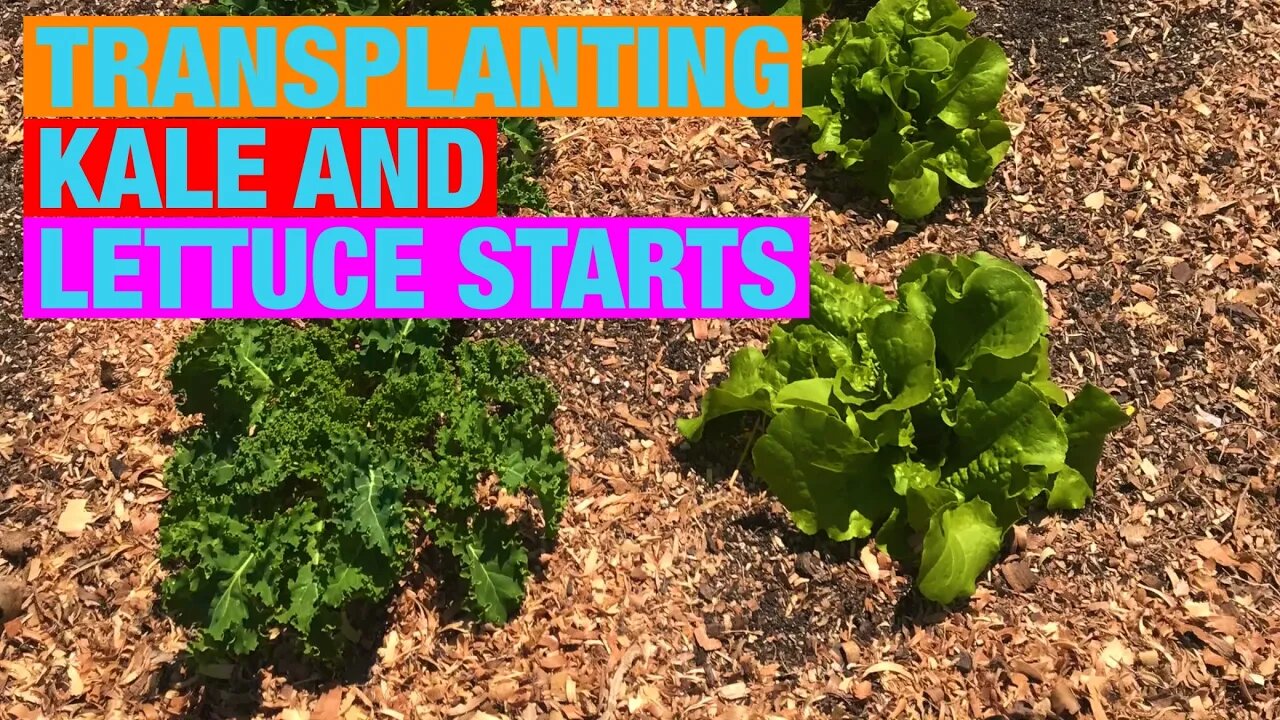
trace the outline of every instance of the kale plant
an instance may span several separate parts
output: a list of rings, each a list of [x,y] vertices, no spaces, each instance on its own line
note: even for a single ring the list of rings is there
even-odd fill
[[[1007,530],[1024,517],[1032,503],[1044,501],[1051,510],[1080,509],[1094,493],[1097,466],[1106,435],[1126,424],[1129,416],[1106,392],[1088,384],[1071,399],[1050,378],[1046,313],[1040,289],[1023,269],[981,252],[969,257],[922,256],[899,276],[896,303],[875,286],[859,283],[847,267],[828,275],[816,264],[812,273],[811,318],[773,327],[765,353],[750,347],[732,357],[729,377],[703,397],[701,417],[680,421],[680,431],[693,442],[699,440],[706,424],[729,413],[762,412],[769,422],[752,451],[755,472],[788,509],[799,528],[810,535],[822,531],[838,541],[872,537],[895,558],[917,568],[916,586],[924,596],[945,604],[974,593],[976,580],[995,558]]]
[[[530,118],[507,117],[499,119],[499,130],[504,138],[504,143],[499,152],[497,160],[497,201],[500,212],[505,215],[515,215],[521,209],[527,209],[540,214],[550,214],[550,208],[544,187],[534,178],[539,170],[538,163],[545,141],[536,121]]]
[[[805,45],[803,63],[803,112],[811,123],[814,153],[827,154],[868,191],[891,198],[894,209],[907,220],[930,214],[953,185],[975,189],[985,184],[1010,147],[1010,131],[996,107],[1005,90],[1009,66],[1002,48],[988,39],[971,37],[964,29],[975,16],[951,0],[879,0],[862,23],[843,19],[831,23],[821,40]]]
[[[160,558],[171,574],[161,589],[166,608],[197,629],[192,648],[198,656],[233,657],[251,653],[276,630],[288,631],[308,656],[334,662],[352,636],[349,610],[385,603],[414,559],[419,537],[424,535],[465,581],[473,609],[486,620],[503,623],[520,602],[529,565],[526,532],[482,490],[490,485],[540,511],[546,540],[555,538],[567,493],[567,468],[555,445],[551,417],[557,401],[549,384],[524,372],[525,355],[518,348],[489,341],[457,341],[444,321],[358,320],[299,325],[268,321],[207,323],[181,344],[169,373],[182,413],[203,415],[203,424],[183,435],[166,470],[167,500],[160,525]]]

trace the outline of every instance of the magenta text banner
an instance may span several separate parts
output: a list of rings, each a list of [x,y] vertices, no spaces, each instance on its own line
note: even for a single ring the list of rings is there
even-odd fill
[[[29,318],[311,318],[334,317],[511,318],[791,318],[809,316],[809,230],[807,218],[310,218],[247,219],[29,218],[24,221],[24,310]]]

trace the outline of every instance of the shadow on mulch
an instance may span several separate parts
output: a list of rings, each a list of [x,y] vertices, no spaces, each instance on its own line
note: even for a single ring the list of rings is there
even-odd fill
[[[1155,104],[1175,97],[1203,76],[1203,70],[1222,59],[1224,42],[1242,29],[1241,21],[1232,17],[1228,9],[1214,8],[1183,13],[1161,12],[1136,13],[1133,4],[1116,0],[1084,0],[1076,3],[1057,0],[963,0],[962,4],[977,15],[969,32],[993,38],[1005,49],[1015,74],[1024,78],[1037,77],[1071,97],[1084,95],[1087,87],[1103,87],[1115,104]]]
[[[383,638],[391,625],[390,604],[380,607],[370,607],[360,611],[352,626],[361,628],[361,641],[346,648],[341,665],[331,668],[315,665],[301,656],[293,639],[286,633],[271,640],[250,656],[225,664],[205,667],[206,675],[193,657],[185,652],[157,670],[147,698],[160,704],[168,691],[180,688],[192,688],[192,703],[186,710],[186,717],[200,718],[237,719],[254,717],[269,709],[262,705],[261,671],[268,668],[295,688],[311,690],[319,694],[334,686],[368,683]]]
[[[968,190],[953,185],[936,209],[927,217],[909,221],[897,217],[888,202],[869,193],[856,183],[851,174],[841,168],[830,158],[821,158],[812,151],[807,119],[801,118],[788,118],[777,121],[756,121],[755,126],[761,137],[768,141],[778,155],[788,161],[790,173],[800,178],[808,191],[836,212],[865,218],[890,217],[899,222],[899,229],[892,234],[877,239],[873,244],[862,249],[869,252],[882,252],[903,243],[929,226],[956,224],[946,216],[958,211],[961,216],[974,217],[982,213],[988,203],[988,187]]]
[[[394,622],[394,610],[403,599],[404,588],[426,589],[418,595],[430,613],[440,618],[441,625],[448,625],[460,618],[471,618],[473,622],[461,633],[476,635],[485,632],[485,623],[471,615],[465,603],[468,591],[453,558],[444,556],[431,546],[421,552],[412,572],[403,579],[402,590],[380,605],[367,604],[350,611],[349,628],[359,633],[359,640],[342,647],[342,662],[333,668],[305,659],[291,633],[285,632],[266,642],[253,654],[236,662],[214,667],[216,674],[202,674],[194,658],[185,652],[157,670],[147,696],[150,701],[162,703],[166,691],[182,688],[194,688],[192,705],[186,709],[186,717],[240,720],[258,716],[273,709],[262,705],[262,671],[268,668],[295,689],[313,692],[318,696],[335,687],[366,684],[372,681],[372,669],[378,661],[378,652]],[[541,559],[553,547],[539,535],[537,539],[527,539],[530,567],[528,583],[545,579],[545,566]]]
[[[835,542],[823,535],[812,536],[801,533],[777,502],[752,502],[746,508],[726,503],[719,506],[724,517],[709,523],[706,553],[722,556],[723,566],[736,570],[708,575],[699,587],[708,635],[731,642],[734,637],[749,636],[748,648],[760,664],[778,663],[782,682],[798,676],[802,669],[839,651],[840,642],[851,636],[866,644],[905,629],[924,627],[945,619],[950,611],[922,598],[910,587],[888,604],[856,569],[861,542]],[[722,418],[708,427],[697,444],[682,443],[672,453],[683,468],[704,478],[712,486],[734,476],[753,494],[768,495],[763,482],[752,474],[749,446],[764,428],[764,418],[745,413]],[[715,654],[698,652],[710,681],[731,682],[742,669]]]

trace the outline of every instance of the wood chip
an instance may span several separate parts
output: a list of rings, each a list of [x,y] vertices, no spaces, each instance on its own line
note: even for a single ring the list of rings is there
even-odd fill
[[[1034,273],[1048,283],[1053,285],[1065,282],[1071,279],[1070,273],[1048,264],[1043,264],[1035,268]]]
[[[695,625],[694,633],[695,639],[698,645],[706,652],[712,652],[721,649],[724,644],[718,639],[708,636],[705,627],[701,624]]]
[[[1061,716],[1074,716],[1080,713],[1081,707],[1073,689],[1066,680],[1059,680],[1054,686],[1050,695],[1051,706],[1054,712]]]
[[[95,516],[86,509],[87,503],[86,499],[74,499],[67,502],[57,521],[57,529],[64,534],[73,537],[77,537],[83,533],[89,524],[94,521]]]
[[[1237,560],[1231,552],[1220,543],[1210,538],[1205,538],[1195,542],[1195,547],[1198,553],[1202,556],[1213,561],[1219,565],[1230,567],[1234,567],[1239,564]]]
[[[883,661],[874,664],[865,669],[861,676],[865,678],[871,675],[886,673],[891,673],[901,675],[907,677],[911,677],[910,672],[905,669],[902,665],[889,661]]]
[[[0,577],[0,620],[6,623],[18,617],[22,612],[23,605],[29,593],[26,583],[15,577]]]
[[[1039,576],[1025,563],[1021,561],[1005,562],[1001,567],[1002,573],[1012,590],[1018,593],[1024,593],[1034,588],[1040,581]]]
[[[749,691],[745,683],[739,682],[721,687],[716,694],[723,699],[728,700],[739,700],[749,696]]]
[[[343,696],[343,687],[332,687],[319,697],[313,705],[310,711],[310,720],[340,720]]]
[[[1157,290],[1149,285],[1141,283],[1135,283],[1130,286],[1134,293],[1147,300],[1154,300],[1157,294]]]
[[[846,641],[840,644],[840,653],[844,663],[847,666],[854,665],[860,660],[861,654],[861,650],[858,644],[854,641]]]
[[[870,545],[864,545],[860,551],[860,561],[863,568],[872,582],[876,582],[880,577],[880,566],[875,552],[871,549]]]

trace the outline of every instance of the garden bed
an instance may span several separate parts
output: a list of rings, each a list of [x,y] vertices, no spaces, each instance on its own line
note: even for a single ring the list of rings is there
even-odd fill
[[[423,717],[1042,717],[1057,713],[1102,717],[1266,717],[1280,711],[1280,510],[1276,429],[1280,207],[1274,188],[1280,168],[1279,34],[1276,4],[1254,0],[1177,8],[1147,0],[1070,14],[1065,5],[1003,0],[975,3],[975,29],[1005,43],[1015,70],[1003,107],[1016,138],[984,195],[948,199],[928,222],[902,223],[887,207],[828,177],[819,162],[774,143],[769,124],[735,119],[581,119],[544,122],[549,154],[541,181],[556,215],[809,215],[816,257],[852,265],[861,280],[885,286],[920,253],[990,251],[1020,264],[1046,284],[1056,378],[1070,388],[1093,382],[1138,409],[1135,420],[1108,443],[1097,497],[1084,512],[1030,518],[965,605],[943,611],[911,594],[909,579],[887,556],[803,537],[740,461],[746,426],[706,451],[685,446],[674,421],[694,414],[705,387],[723,378],[730,353],[767,333],[764,322],[522,322],[473,326],[474,334],[522,343],[562,396],[555,424],[570,470],[569,497],[557,546],[540,560],[519,612],[502,627],[480,625],[430,571],[413,572],[337,678],[324,677],[285,652],[224,670],[225,680],[198,679],[183,662],[188,635],[158,609],[157,521],[165,496],[163,467],[185,422],[176,412],[164,374],[188,322],[28,322],[19,320],[20,81],[4,81],[0,253],[0,530],[33,532],[31,553],[0,561],[0,577],[20,579],[31,595],[0,638],[0,717]],[[697,0],[612,2],[512,0],[498,9],[509,14],[687,14],[732,12],[727,4]],[[17,8],[5,7],[0,76],[21,72]],[[171,5],[73,1],[55,10],[70,13],[171,11]]]

